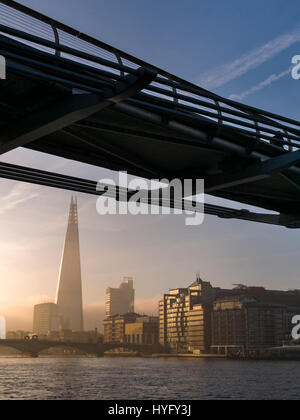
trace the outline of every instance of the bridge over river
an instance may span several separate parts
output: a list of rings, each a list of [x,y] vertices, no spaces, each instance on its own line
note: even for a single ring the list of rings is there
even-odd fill
[[[69,348],[80,351],[88,356],[91,355],[99,357],[103,357],[105,352],[112,350],[121,348],[130,351],[134,351],[145,354],[149,354],[161,352],[161,349],[159,345],[143,345],[119,343],[107,343],[99,342],[95,343],[73,342],[49,341],[31,340],[0,340],[0,347],[6,347],[20,351],[23,355],[27,355],[31,357],[38,357],[41,352],[54,348]]]

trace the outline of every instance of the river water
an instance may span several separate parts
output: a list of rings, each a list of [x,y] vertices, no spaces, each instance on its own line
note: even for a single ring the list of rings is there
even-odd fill
[[[177,400],[202,399],[300,399],[300,362],[261,362],[213,360],[202,359],[194,360],[173,358],[169,359],[134,358],[41,358],[37,359],[15,358],[0,358],[0,399],[31,399],[41,400],[50,399],[85,399],[98,400],[173,399]]]

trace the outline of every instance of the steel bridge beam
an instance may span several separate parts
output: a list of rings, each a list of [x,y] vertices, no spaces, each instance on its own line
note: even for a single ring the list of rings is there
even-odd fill
[[[134,155],[133,153],[129,153],[119,147],[113,145],[106,141],[102,137],[100,143],[96,136],[89,134],[83,130],[80,132],[73,132],[72,128],[67,128],[63,130],[66,133],[77,141],[87,145],[93,149],[104,153],[117,159],[121,161],[126,165],[130,164],[131,165],[139,169],[141,169],[152,176],[158,176],[158,170],[149,165],[149,163],[145,162],[144,159]]]
[[[95,113],[102,108],[110,104],[104,101],[100,96],[92,94],[85,94],[83,95],[73,95],[67,96],[64,100],[56,102],[42,111],[31,116],[31,118],[27,118],[19,123],[17,127],[10,127],[1,134],[0,155],[17,148],[25,145],[59,130],[85,117]]]
[[[234,187],[239,185],[257,181],[266,178],[275,173],[277,173],[294,165],[300,162],[300,151],[294,151],[296,152],[285,153],[277,157],[253,164],[237,172],[230,174],[225,174],[207,177],[205,179],[205,192],[209,193],[226,188]]]
[[[139,76],[129,76],[122,82],[116,83],[114,89],[108,88],[104,89],[102,95],[92,94],[70,94],[62,100],[59,100],[41,111],[19,122],[17,127],[9,128],[1,134],[0,141],[0,155],[8,152],[18,147],[24,146],[36,140],[56,132],[92,115],[113,104],[123,101],[149,85],[156,78],[156,72],[148,69],[139,68],[138,72]]]

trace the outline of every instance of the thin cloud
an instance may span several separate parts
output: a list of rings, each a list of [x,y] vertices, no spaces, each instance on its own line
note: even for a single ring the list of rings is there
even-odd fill
[[[243,92],[239,94],[233,94],[229,96],[229,99],[237,101],[243,100],[244,99],[250,95],[256,92],[260,91],[269,86],[273,83],[281,79],[291,73],[291,68],[288,69],[278,74],[273,74],[263,81],[255,85]]]
[[[0,215],[3,215],[8,212],[13,210],[17,207],[35,198],[40,194],[34,192],[32,187],[24,184],[16,184],[9,193],[2,197],[0,197]]]
[[[245,54],[231,62],[226,63],[217,68],[213,69],[202,76],[198,82],[200,86],[209,89],[220,87],[258,67],[271,59],[294,44],[300,41],[300,28],[288,33],[280,36],[268,42],[260,47]]]

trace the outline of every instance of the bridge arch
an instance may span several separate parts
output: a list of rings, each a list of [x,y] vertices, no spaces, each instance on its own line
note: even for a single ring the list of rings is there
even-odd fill
[[[69,343],[61,343],[57,342],[59,343],[49,343],[49,345],[45,345],[44,347],[39,350],[38,355],[44,355],[42,354],[51,350],[58,349],[66,350],[66,355],[68,355],[68,351],[71,351],[78,352],[85,355],[90,354],[90,352],[85,349],[79,348],[79,346],[75,344]]]
[[[53,348],[61,347],[70,348],[81,352],[87,355],[96,355],[101,358],[105,352],[115,349],[124,349],[149,354],[154,353],[159,353],[162,348],[158,345],[144,345],[124,343],[104,343],[100,342],[92,343],[82,343],[51,341],[27,340],[0,340],[0,346],[14,349],[21,352],[23,354],[27,354],[37,358],[39,354],[44,351]]]
[[[22,347],[18,345],[9,344],[5,344],[1,343],[2,340],[0,340],[0,345],[1,348],[7,350],[5,349],[9,350],[13,350],[19,353],[15,353],[18,355],[20,354],[21,356],[24,352]]]

